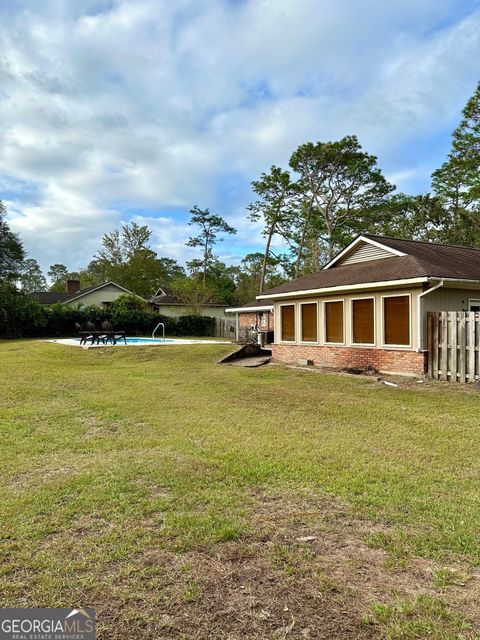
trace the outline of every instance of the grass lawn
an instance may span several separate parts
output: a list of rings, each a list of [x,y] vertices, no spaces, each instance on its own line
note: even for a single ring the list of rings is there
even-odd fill
[[[100,639],[168,638],[233,639],[258,638],[479,638],[480,530],[480,396],[476,389],[429,383],[388,387],[368,378],[324,374],[274,365],[253,369],[216,365],[217,360],[232,349],[228,344],[85,350],[31,341],[0,342],[0,606],[95,606]]]

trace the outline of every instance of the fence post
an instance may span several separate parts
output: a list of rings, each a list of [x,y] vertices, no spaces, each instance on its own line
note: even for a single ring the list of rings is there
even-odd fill
[[[458,369],[459,377],[459,381],[465,384],[466,378],[466,349],[467,345],[466,340],[466,312],[459,312],[459,322],[458,326],[459,332],[458,338],[459,348]]]

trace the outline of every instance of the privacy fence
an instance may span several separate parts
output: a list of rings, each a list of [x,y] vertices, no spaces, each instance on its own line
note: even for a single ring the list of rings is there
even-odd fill
[[[480,380],[480,312],[470,312],[444,311],[442,312],[428,312],[427,317],[428,369],[428,374],[432,379],[457,382],[474,382]]]

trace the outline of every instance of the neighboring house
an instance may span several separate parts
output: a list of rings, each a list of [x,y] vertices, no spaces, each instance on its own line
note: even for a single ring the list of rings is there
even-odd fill
[[[171,291],[168,287],[163,287],[158,289],[154,296],[148,302],[158,310],[159,314],[169,317],[178,317],[184,315],[192,314],[192,306],[180,301]],[[214,317],[218,319],[228,319],[225,313],[225,304],[205,304],[199,308],[198,313],[203,316]]]
[[[372,365],[381,371],[417,374],[424,374],[427,362],[426,317],[427,311],[480,311],[480,250],[476,249],[370,235],[363,235],[358,237],[325,266],[321,271],[271,289],[258,297],[259,305],[274,304],[275,341],[272,347],[272,355],[283,362],[310,359],[316,364],[331,367],[361,367]]]
[[[51,305],[56,303],[60,303],[72,306],[88,306],[93,305],[106,308],[112,302],[123,295],[137,295],[127,289],[113,282],[106,282],[99,285],[81,289],[79,280],[68,280],[66,286],[67,292],[33,292],[31,296],[43,305]],[[144,302],[146,302],[144,298],[138,297]]]
[[[258,299],[248,303],[239,307],[234,307],[225,309],[226,313],[235,313],[235,338],[237,342],[249,342],[253,341],[261,343],[263,345],[272,343],[274,338],[273,304],[267,301],[263,301],[260,297]]]

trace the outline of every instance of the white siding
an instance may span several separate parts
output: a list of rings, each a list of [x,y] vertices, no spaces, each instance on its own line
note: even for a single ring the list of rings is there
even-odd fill
[[[393,253],[382,248],[366,243],[360,243],[355,247],[353,251],[341,259],[335,266],[346,265],[393,257]]]

